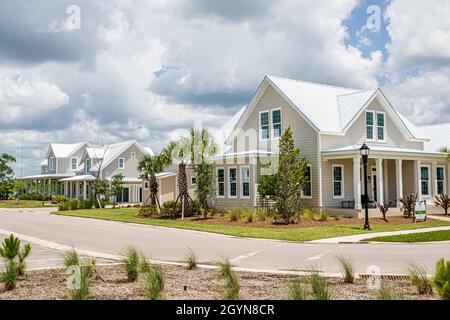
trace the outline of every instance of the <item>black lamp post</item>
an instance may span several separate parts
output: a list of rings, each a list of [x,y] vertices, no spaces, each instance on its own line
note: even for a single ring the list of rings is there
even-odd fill
[[[368,211],[368,204],[369,200],[367,188],[367,162],[370,151],[369,147],[364,143],[360,149],[360,153],[362,157],[364,165],[364,197],[365,219],[364,230],[370,230]]]

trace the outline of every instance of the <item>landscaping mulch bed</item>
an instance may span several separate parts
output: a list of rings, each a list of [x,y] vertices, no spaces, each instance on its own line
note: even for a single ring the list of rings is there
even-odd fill
[[[180,218],[176,219],[179,221],[190,221],[202,224],[222,225],[263,228],[279,228],[283,229],[290,228],[299,228],[323,226],[344,225],[350,225],[357,224],[364,225],[364,219],[350,218],[342,218],[338,221],[333,217],[328,218],[326,221],[313,220],[303,217],[298,224],[293,224],[287,225],[278,223],[274,223],[273,219],[268,218],[264,221],[258,221],[255,217],[252,222],[247,222],[243,219],[236,221],[231,221],[227,215],[223,216],[219,215],[205,219],[201,217],[188,217],[183,220]],[[406,218],[401,216],[388,217],[387,222],[381,218],[370,218],[370,223],[374,225],[393,225],[413,223],[412,218]]]
[[[163,268],[166,280],[165,293],[166,299],[174,299],[178,300],[189,299],[220,299],[220,291],[223,284],[218,278],[219,270],[202,269],[188,270],[181,266],[164,266]],[[0,286],[0,300],[9,299],[26,299],[41,300],[68,299],[69,297],[64,269],[54,270],[36,271],[28,272],[25,277],[18,282],[15,290],[6,292]],[[126,276],[120,265],[97,266],[98,272],[104,280],[96,279],[92,280],[91,299],[108,300],[131,300],[145,299],[145,275],[141,276],[137,282],[131,283],[126,282]],[[288,295],[287,283],[290,276],[261,273],[237,272],[241,284],[240,299],[249,299],[268,300],[275,299],[287,299]],[[358,279],[354,284],[344,284],[342,280],[337,278],[330,278],[329,281],[332,298],[342,300],[377,299],[377,290],[367,288],[367,280]],[[418,295],[409,280],[391,280],[383,282],[390,286],[398,299],[437,299],[437,295]]]

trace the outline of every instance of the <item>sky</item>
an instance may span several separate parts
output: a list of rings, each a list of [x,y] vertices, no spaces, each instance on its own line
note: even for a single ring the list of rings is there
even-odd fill
[[[247,104],[266,74],[363,89],[380,87],[395,107],[417,125],[450,122],[450,0],[433,0],[432,4],[422,0],[318,0],[312,1],[290,0],[189,0],[31,0],[25,1],[0,1],[0,153],[6,152],[19,158],[15,168],[17,176],[39,173],[39,163],[43,158],[49,143],[71,143],[87,141],[94,145],[134,139],[158,152],[169,140],[180,138],[197,120],[210,129],[221,127],[238,109]],[[20,164],[23,137],[23,172]]]

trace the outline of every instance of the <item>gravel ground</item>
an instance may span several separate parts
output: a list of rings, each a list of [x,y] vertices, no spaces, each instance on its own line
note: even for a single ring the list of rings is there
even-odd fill
[[[223,284],[218,278],[218,270],[202,269],[188,270],[180,266],[165,266],[163,268],[166,280],[165,293],[166,298],[178,300],[187,299],[220,299],[220,291]],[[30,271],[17,283],[17,287],[13,291],[5,292],[0,284],[0,300],[9,299],[28,299],[37,300],[68,299],[69,297],[64,270],[58,269],[41,271]],[[125,274],[120,265],[97,266],[98,272],[105,282],[97,278],[92,281],[91,294],[91,299],[122,300],[130,300],[145,299],[145,276],[141,276],[136,283],[127,283]],[[253,300],[287,299],[288,291],[287,286],[290,276],[259,273],[238,272],[241,287],[240,298]],[[360,279],[354,284],[345,284],[339,279],[330,277],[329,281],[332,298],[344,300],[377,299],[377,290],[367,288],[367,281]],[[395,296],[401,299],[437,299],[436,295],[419,296],[409,281],[405,280],[386,280],[385,283],[395,291]]]

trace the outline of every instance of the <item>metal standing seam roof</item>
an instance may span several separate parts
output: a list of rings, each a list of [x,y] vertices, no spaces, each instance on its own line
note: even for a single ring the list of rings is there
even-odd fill
[[[430,141],[425,143],[425,150],[432,152],[438,152],[442,147],[450,148],[450,123],[445,123],[443,124],[439,124],[423,126],[419,127],[419,128],[425,135],[429,137]]]
[[[71,156],[74,152],[84,145],[88,145],[87,144],[86,142],[78,142],[80,143],[69,144],[51,143],[50,146],[53,151],[54,155],[58,158],[67,158]]]

